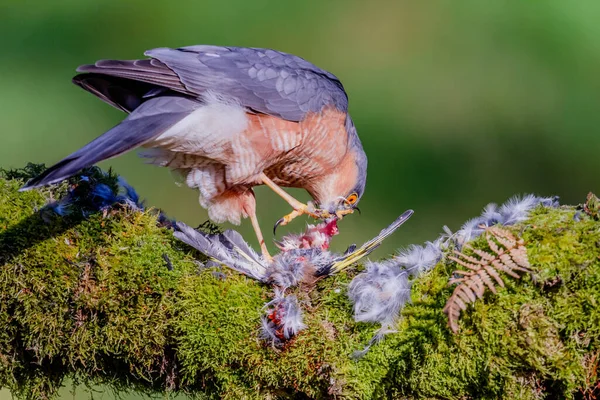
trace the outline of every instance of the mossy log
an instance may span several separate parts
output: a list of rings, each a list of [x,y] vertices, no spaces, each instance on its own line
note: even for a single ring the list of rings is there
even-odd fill
[[[0,179],[0,387],[9,388],[16,397],[25,399],[52,398],[66,377],[87,384],[100,384],[147,393],[187,393],[198,398],[361,398],[453,399],[480,398],[530,399],[575,397],[592,398],[598,380],[597,371],[600,348],[600,222],[573,207],[537,208],[527,221],[510,229],[525,240],[533,273],[518,280],[506,279],[506,287],[477,301],[461,314],[459,334],[450,332],[443,309],[453,289],[447,282],[456,266],[446,259],[414,283],[411,304],[404,308],[395,333],[388,335],[359,360],[352,359],[351,353],[364,347],[378,327],[354,321],[346,290],[353,272],[321,281],[310,294],[305,322],[309,327],[279,351],[258,340],[260,317],[272,291],[259,283],[227,269],[203,268],[197,260],[202,256],[173,238],[172,231],[157,224],[157,213],[121,207],[84,217],[48,218],[39,211],[54,193],[48,190],[19,193],[20,179]],[[473,246],[485,246],[485,239],[478,239]]]

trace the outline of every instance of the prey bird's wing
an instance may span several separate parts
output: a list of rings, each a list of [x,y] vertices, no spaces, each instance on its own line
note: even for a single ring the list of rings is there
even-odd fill
[[[226,47],[200,45],[175,49],[161,48],[150,50],[144,53],[152,59],[127,61],[113,60],[103,60],[91,65],[81,66],[77,71],[121,77],[162,87],[193,97],[200,97],[207,91],[211,91],[236,101],[250,110],[279,117],[291,121],[300,121],[310,112],[318,112],[328,105],[346,113],[349,101],[342,85],[336,76],[297,56],[269,49]]]
[[[365,243],[359,248],[336,259],[331,263],[322,268],[318,271],[318,275],[330,275],[340,272],[368,255],[372,252],[388,237],[393,233],[405,222],[411,217],[414,212],[413,210],[407,210],[391,224],[380,232],[376,237]]]
[[[200,104],[193,100],[184,97],[174,96],[163,96],[149,99],[138,107],[119,124],[83,147],[48,169],[27,183],[21,190],[25,190],[61,181],[75,174],[82,169],[93,165],[103,160],[114,157],[144,144],[165,131],[195,110]]]
[[[259,255],[254,251],[237,231],[230,229],[222,233],[223,238],[227,240],[232,250],[233,250],[238,254],[249,262],[253,264],[258,264],[260,267],[263,264]]]
[[[228,230],[221,234],[211,235],[200,232],[181,222],[176,223],[177,230],[173,233],[175,237],[193,247],[209,257],[214,261],[229,267],[254,279],[264,282],[265,280],[267,267],[260,258],[247,244],[238,233],[232,230]]]

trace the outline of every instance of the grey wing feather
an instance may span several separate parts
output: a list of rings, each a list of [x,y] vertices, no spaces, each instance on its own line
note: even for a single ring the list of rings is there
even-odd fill
[[[347,112],[348,100],[342,84],[336,76],[320,68],[297,56],[269,49],[208,46],[201,45],[176,49],[160,48],[150,50],[144,53],[152,59],[131,61],[103,60],[93,65],[81,66],[77,71],[105,74],[144,82],[160,86],[195,97],[201,96],[208,90],[236,99],[242,105],[252,110],[294,121],[301,121],[308,112],[319,112],[326,106],[332,106],[343,112]]]
[[[220,263],[261,282],[265,282],[266,267],[262,262],[259,257],[243,240],[237,232],[229,230],[222,234],[214,235],[210,235],[197,231],[183,223],[177,222],[176,226],[175,237],[200,251]]]
[[[222,235],[230,242],[233,247],[239,254],[243,254],[244,257],[251,260],[256,263],[261,264],[261,260],[259,255],[246,243],[241,235],[236,231],[230,229],[225,231]]]
[[[307,112],[318,112],[328,104],[346,113],[348,105],[347,96],[340,81],[332,74],[315,66],[302,58],[270,49],[206,46],[192,46],[178,49],[161,48],[148,51],[145,54],[161,61],[178,74],[184,85],[192,92],[200,93],[208,89],[219,91],[238,99],[245,106],[260,112],[278,116],[288,120],[298,121],[304,118]]]
[[[77,72],[97,73],[112,76],[120,77],[152,84],[168,88],[183,93],[187,93],[187,90],[176,74],[163,63],[156,59],[144,60],[98,60],[95,64],[83,65],[77,68]]]
[[[363,258],[367,256],[380,246],[383,241],[392,234],[413,215],[414,211],[412,210],[407,210],[386,228],[382,229],[376,237],[363,244],[360,248],[356,249],[356,248],[335,259],[330,263],[323,266],[316,272],[318,276],[328,275],[337,273]]]
[[[114,157],[142,145],[165,131],[201,105],[197,102],[186,98],[173,96],[164,96],[150,99],[137,108],[122,122],[88,144],[67,157],[27,183],[21,190],[25,190],[58,182],[75,174],[82,169],[93,165],[103,160]]]
[[[379,234],[374,238],[363,244],[359,250],[364,249],[368,252],[364,255],[370,254],[373,251],[388,237],[392,234],[413,215],[414,211],[412,210],[407,210],[402,214],[392,223],[387,227],[381,230]]]

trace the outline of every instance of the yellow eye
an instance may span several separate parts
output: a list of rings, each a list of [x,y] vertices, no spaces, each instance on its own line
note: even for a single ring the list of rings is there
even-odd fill
[[[352,205],[356,203],[358,199],[358,195],[355,193],[353,193],[347,197],[346,200],[350,205]]]

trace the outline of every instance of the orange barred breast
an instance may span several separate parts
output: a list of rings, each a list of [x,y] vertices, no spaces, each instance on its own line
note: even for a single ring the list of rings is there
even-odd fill
[[[293,187],[306,187],[310,181],[318,177],[329,173],[340,164],[347,151],[348,143],[348,135],[345,128],[346,113],[333,108],[326,108],[318,113],[309,113],[304,120],[297,122],[289,121],[269,115],[259,114],[248,114],[249,124],[244,136],[247,147],[245,153],[253,153],[242,163],[256,163],[257,173],[264,171],[274,182],[282,186]]]

